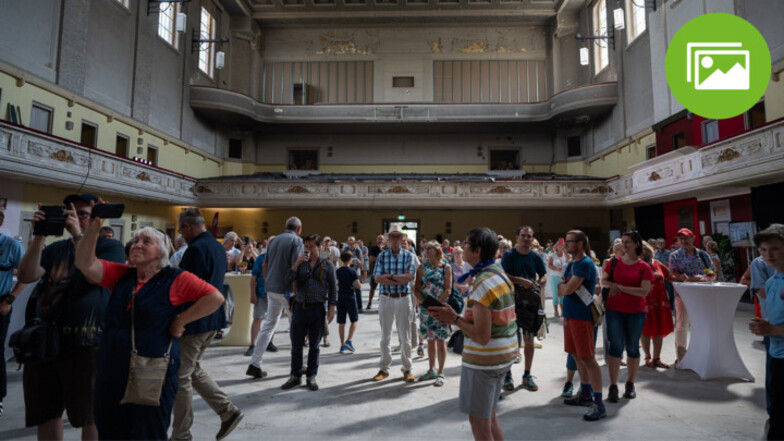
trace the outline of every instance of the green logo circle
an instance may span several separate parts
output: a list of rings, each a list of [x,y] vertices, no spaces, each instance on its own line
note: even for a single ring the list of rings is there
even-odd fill
[[[756,104],[765,92],[771,77],[771,55],[763,36],[752,24],[737,16],[723,13],[713,13],[696,17],[684,25],[674,36],[667,50],[665,64],[667,81],[674,96],[686,109],[702,117],[714,119],[726,119],[742,114]]]

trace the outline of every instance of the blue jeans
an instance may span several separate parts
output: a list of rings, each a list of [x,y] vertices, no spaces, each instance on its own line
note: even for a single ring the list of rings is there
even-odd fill
[[[566,366],[567,370],[576,371],[577,369],[577,365],[575,360],[572,355],[572,354],[567,353],[567,357]],[[598,327],[594,326],[594,350],[595,352],[597,341],[598,331]]]
[[[292,314],[291,323],[291,368],[290,375],[298,377],[301,377],[303,373],[303,348],[306,335],[309,339],[308,363],[306,375],[309,377],[316,375],[318,370],[319,347],[325,323],[326,311],[323,305],[312,307],[307,309],[301,304],[295,302],[294,310]]]
[[[769,417],[771,413],[771,399],[770,392],[772,387],[771,384],[771,379],[772,375],[771,368],[771,360],[772,358],[769,351],[770,345],[770,337],[765,335],[764,339],[766,358],[766,370],[765,381],[766,403],[766,407]]]
[[[623,313],[615,311],[607,310],[606,315],[607,327],[609,339],[609,347],[608,354],[613,357],[621,358],[625,348],[628,358],[640,358],[640,338],[645,321],[646,313]]]

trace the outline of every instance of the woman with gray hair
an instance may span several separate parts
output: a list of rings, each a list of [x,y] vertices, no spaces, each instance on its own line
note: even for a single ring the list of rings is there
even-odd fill
[[[169,240],[162,232],[150,227],[143,228],[134,235],[129,254],[129,265],[105,261],[97,258],[94,252],[103,218],[92,218],[84,232],[78,237],[75,264],[89,282],[112,291],[106,310],[104,330],[98,352],[95,385],[95,419],[100,439],[166,439],[178,385],[179,351],[179,338],[183,333],[186,324],[212,313],[223,303],[224,299],[220,292],[191,273],[171,267],[169,263]],[[170,356],[158,406],[150,406],[122,403],[128,381],[131,350],[144,357]],[[186,308],[182,305],[190,302],[196,302]]]

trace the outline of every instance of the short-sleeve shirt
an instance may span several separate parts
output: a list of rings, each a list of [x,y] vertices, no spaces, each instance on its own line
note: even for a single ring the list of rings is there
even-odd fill
[[[612,275],[613,282],[623,286],[632,287],[640,287],[643,280],[653,281],[653,274],[650,266],[641,259],[631,265],[625,264],[622,259],[618,259]],[[608,310],[625,313],[643,313],[647,312],[647,302],[645,297],[634,296],[627,293],[622,292],[607,299],[606,307]],[[606,263],[604,270],[608,275],[612,259]]]
[[[262,298],[262,299],[267,297],[265,286],[265,280],[263,274],[263,264],[266,257],[266,253],[259,255],[256,259],[252,269],[251,274],[256,277],[256,294],[257,298]]]
[[[28,310],[27,316],[37,316],[57,323],[61,338],[61,344],[72,347],[77,346],[93,346],[98,344],[100,335],[103,331],[104,317],[110,295],[109,291],[89,283],[83,275],[75,266],[75,247],[71,239],[64,239],[51,244],[44,249],[41,256],[40,265],[45,271],[44,275],[36,290],[38,301],[27,305],[35,310]],[[123,244],[117,240],[98,237],[95,254],[100,259],[121,263],[125,261],[125,253]]]
[[[766,292],[766,300],[769,318],[769,322],[773,325],[780,326],[784,326],[784,273],[778,273],[766,282],[765,288]],[[780,359],[784,358],[784,337],[780,336],[770,336],[770,344],[769,353],[774,358]]]
[[[475,369],[498,369],[510,366],[513,362],[517,353],[516,321],[514,297],[514,291],[511,284],[502,273],[502,269],[496,265],[492,265],[477,275],[469,290],[469,295],[464,317],[467,322],[474,323],[473,308],[478,303],[490,310],[492,319],[491,324],[491,334],[489,342],[484,345],[479,344],[466,335],[462,357],[463,366]]]
[[[379,254],[373,276],[390,274],[394,275],[411,274],[415,274],[416,270],[416,265],[415,263],[416,257],[413,253],[401,248],[396,255],[393,253],[391,248],[388,248]],[[380,284],[380,293],[389,294],[411,293],[411,283],[402,285],[390,285]]]
[[[715,269],[709,255],[705,251],[695,248],[695,253],[692,257],[683,247],[671,253],[669,260],[669,267],[671,272],[675,272],[690,276],[702,275],[707,268]]]
[[[757,291],[760,289],[764,289],[766,282],[776,274],[775,269],[766,263],[762,257],[763,256],[759,256],[751,262],[750,267],[751,282],[750,289],[754,295],[758,296]],[[764,298],[759,298],[761,311],[761,316],[764,320],[768,318],[767,309],[767,303]]]
[[[669,265],[669,258],[672,253],[672,252],[666,249],[662,251],[656,250],[654,255],[654,259],[655,259],[662,263],[666,265]]]
[[[525,255],[518,252],[516,248],[512,248],[504,253],[501,260],[501,265],[506,273],[516,277],[522,277],[529,280],[535,281],[546,274],[547,271],[542,257],[537,253],[531,250]]]
[[[24,249],[20,242],[9,236],[0,233],[0,296],[10,293],[13,288],[13,269],[17,268],[24,254]]]
[[[338,295],[354,295],[355,286],[354,285],[354,281],[359,280],[359,276],[357,275],[356,271],[346,266],[343,266],[336,270],[336,274],[338,285]]]
[[[170,258],[170,262],[172,266],[179,267],[180,264],[184,254],[187,249],[187,245],[184,245],[174,252],[172,256]]]
[[[173,306],[178,306],[190,302],[194,302],[205,296],[215,292],[216,288],[207,283],[193,274],[186,271],[184,271],[176,277],[171,286],[169,293],[169,298]],[[103,277],[99,285],[104,288],[112,291],[122,276],[132,267],[128,265],[119,263],[100,260],[103,267]],[[145,282],[137,281],[136,290],[141,289]]]
[[[291,284],[287,284],[287,277],[291,268],[294,264],[299,256],[304,253],[304,245],[302,239],[293,231],[288,230],[283,233],[275,237],[269,245],[266,259],[267,265],[267,269],[265,281],[266,291],[273,293],[283,294],[292,290]]]
[[[596,267],[592,259],[585,255],[582,259],[568,263],[564,272],[564,283],[567,283],[572,276],[583,277],[582,285],[589,293],[594,294],[597,277],[597,272]],[[576,293],[571,293],[563,297],[563,316],[568,319],[574,319],[588,321],[592,321],[592,315],[589,306],[584,303]]]

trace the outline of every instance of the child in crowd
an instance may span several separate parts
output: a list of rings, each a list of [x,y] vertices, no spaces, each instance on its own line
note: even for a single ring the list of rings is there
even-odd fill
[[[340,353],[356,352],[352,342],[354,334],[356,330],[358,318],[358,309],[355,296],[355,289],[361,289],[358,272],[349,266],[354,258],[353,253],[345,249],[340,256],[341,266],[336,272],[338,284],[338,292],[337,321],[339,325],[339,337],[341,342]],[[344,333],[347,313],[351,323],[349,328],[348,339],[344,340]]]

